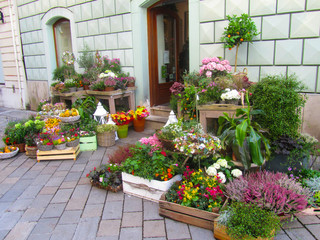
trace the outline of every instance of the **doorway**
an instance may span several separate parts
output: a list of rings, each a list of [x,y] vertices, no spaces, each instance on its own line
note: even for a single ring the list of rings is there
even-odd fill
[[[188,34],[188,0],[171,0],[169,1],[161,1],[148,9],[148,28],[149,60],[150,105],[152,106],[159,105],[168,103],[170,100],[170,88],[175,81],[182,81],[182,76],[185,71],[189,71],[189,57]]]

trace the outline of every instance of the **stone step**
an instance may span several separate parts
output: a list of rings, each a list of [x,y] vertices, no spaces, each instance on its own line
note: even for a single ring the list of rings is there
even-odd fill
[[[155,130],[160,129],[165,125],[168,119],[168,117],[152,115],[150,115],[147,119],[146,117],[145,129],[151,130]]]
[[[171,108],[169,107],[171,106],[164,106],[160,105],[162,106],[155,106],[150,108],[152,116],[153,115],[167,117],[170,115]]]

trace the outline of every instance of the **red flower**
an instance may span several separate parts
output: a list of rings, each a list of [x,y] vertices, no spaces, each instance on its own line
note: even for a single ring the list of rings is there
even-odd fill
[[[87,174],[86,177],[89,177],[89,174]]]
[[[165,158],[167,155],[165,151],[161,151],[161,153]]]
[[[74,136],[77,137],[78,135],[76,132]]]

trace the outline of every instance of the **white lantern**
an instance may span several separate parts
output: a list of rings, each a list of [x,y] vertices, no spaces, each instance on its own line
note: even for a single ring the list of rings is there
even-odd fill
[[[171,110],[167,123],[164,125],[167,126],[170,124],[178,122],[178,120],[174,112]]]
[[[110,114],[109,117],[107,124],[109,124],[116,125],[114,121],[113,122],[112,118]],[[115,133],[115,140],[118,140],[119,139],[116,131]]]
[[[108,113],[104,108],[100,102],[99,102],[97,106],[97,108],[94,114],[93,113],[94,119],[95,120],[99,122],[99,124],[106,124],[106,119],[105,119],[108,114]]]

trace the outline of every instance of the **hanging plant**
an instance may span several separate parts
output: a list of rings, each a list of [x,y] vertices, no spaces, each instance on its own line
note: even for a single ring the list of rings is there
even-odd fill
[[[255,25],[255,24],[248,15],[249,14],[243,14],[239,17],[236,15],[231,16],[227,15],[227,19],[229,20],[229,23],[227,27],[226,27],[222,37],[221,40],[226,43],[224,48],[229,48],[230,51],[233,47],[236,47],[235,68],[235,72],[236,72],[237,62],[237,58],[239,45],[240,45],[244,42],[248,42],[252,43],[253,37],[257,36],[259,34]]]

